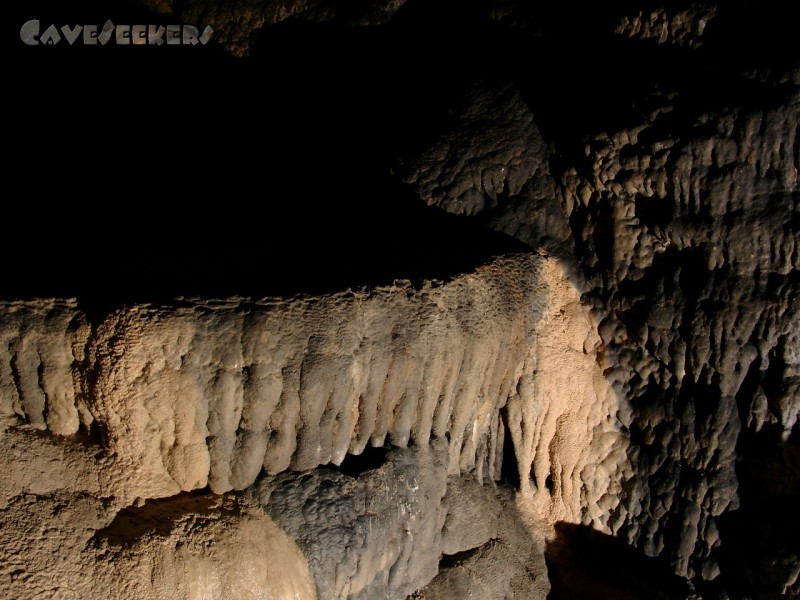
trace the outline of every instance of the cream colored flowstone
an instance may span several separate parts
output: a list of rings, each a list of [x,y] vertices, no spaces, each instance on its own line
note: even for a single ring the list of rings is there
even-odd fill
[[[328,463],[340,464],[347,453],[360,454],[366,446],[426,445],[431,438],[448,439],[448,469],[451,474],[476,470],[490,478],[496,477],[500,410],[514,388],[549,293],[540,278],[541,259],[530,255],[511,255],[447,282],[427,282],[418,289],[405,282],[377,289],[287,300],[236,298],[188,301],[169,307],[142,305],[119,308],[91,328],[74,301],[52,300],[0,304],[0,423],[23,423],[61,435],[76,434],[80,422],[97,425],[107,450],[146,478],[165,496],[208,486],[217,493],[248,488],[262,472],[303,471]]]
[[[509,399],[508,414],[518,460],[521,484],[519,508],[534,522],[552,525],[560,521],[590,525],[602,531],[610,532],[609,515],[618,507],[622,481],[633,474],[627,456],[628,438],[620,432],[616,416],[619,399],[603,374],[604,364],[602,345],[594,318],[559,260],[548,259],[543,263],[542,276],[550,295],[549,303],[537,327],[536,339],[526,360],[516,394]]]
[[[310,598],[315,594],[306,563],[294,544],[263,512],[247,507],[196,511],[185,499],[190,492],[208,486],[216,493],[248,489],[262,472],[305,471],[362,452],[368,444],[402,446],[439,440],[448,474],[472,473],[480,481],[500,479],[506,426],[513,440],[521,482],[518,504],[537,540],[557,521],[582,523],[610,533],[609,515],[620,510],[621,483],[631,474],[626,439],[617,429],[617,398],[603,375],[602,349],[595,322],[560,262],[533,255],[507,256],[447,283],[427,282],[419,289],[403,283],[380,289],[289,300],[238,298],[180,303],[172,308],[141,305],[120,309],[92,326],[72,299],[0,303],[0,468],[13,475],[0,484],[0,565],[0,593],[22,598],[171,597],[165,589],[179,590],[179,598]],[[136,509],[160,497],[176,514],[169,531],[120,527],[145,515]],[[80,424],[100,431],[103,442],[78,439]]]

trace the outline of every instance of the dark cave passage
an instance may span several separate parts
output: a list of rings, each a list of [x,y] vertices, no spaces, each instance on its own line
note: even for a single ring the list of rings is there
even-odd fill
[[[656,600],[675,600],[689,597],[691,593],[685,581],[672,573],[667,564],[661,560],[647,556],[615,537],[601,533],[586,526],[561,522],[556,524],[556,536],[547,543],[545,555],[552,590],[547,600],[582,600],[586,598],[605,598],[619,600],[638,600],[646,598]]]
[[[358,479],[363,473],[378,469],[388,462],[388,448],[367,445],[361,453],[357,455],[348,452],[340,465],[330,464],[326,467],[353,478]]]
[[[385,180],[361,178],[362,185],[341,196],[342,180],[322,177],[324,181],[300,191],[271,187],[260,200],[242,201],[219,199],[197,207],[186,201],[176,203],[144,201],[112,206],[107,213],[85,218],[82,210],[72,205],[43,210],[35,206],[26,207],[4,242],[14,255],[7,261],[0,297],[76,296],[88,306],[141,301],[168,302],[176,296],[216,297],[234,295],[255,297],[326,293],[361,287],[391,284],[394,279],[407,279],[418,285],[424,279],[446,279],[477,267],[497,255],[528,251],[526,246],[508,237],[425,205],[397,185]],[[231,186],[246,194],[236,181]],[[43,216],[35,221],[33,212]]]
[[[383,40],[384,32],[290,24],[264,29],[252,59],[235,60],[211,45],[202,48],[24,47],[23,60],[13,66],[25,92],[12,97],[12,111],[31,116],[9,167],[13,178],[36,199],[13,203],[7,211],[6,266],[0,297],[77,296],[91,313],[117,304],[146,301],[168,302],[176,296],[286,296],[322,293],[391,283],[395,279],[445,279],[472,269],[497,255],[530,250],[524,244],[472,222],[430,209],[392,176],[391,169],[404,144],[431,129],[448,101],[456,96],[467,66],[455,67],[448,76],[418,48],[406,55]],[[19,20],[34,18],[56,23],[152,20],[147,13],[129,4],[86,3],[70,8],[34,1],[19,11]],[[428,29],[428,40],[441,55],[448,46]],[[370,55],[376,53],[388,62],[376,72]],[[402,39],[414,41],[405,27]]]
[[[507,422],[507,409],[504,407],[501,411],[501,417],[503,425],[503,443],[502,464],[500,476],[500,481],[516,490],[519,490],[521,483],[514,443]]]

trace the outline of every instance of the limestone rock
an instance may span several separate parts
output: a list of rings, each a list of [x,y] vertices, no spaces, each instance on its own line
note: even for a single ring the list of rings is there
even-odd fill
[[[550,523],[559,519],[582,520],[607,530],[606,513],[619,502],[618,486],[629,474],[625,438],[617,431],[617,400],[602,375],[596,326],[558,260],[510,254],[447,283],[427,282],[417,289],[402,281],[391,287],[296,299],[182,301],[173,306],[137,305],[115,311],[91,324],[73,301],[17,301],[5,303],[3,325],[7,384],[5,441],[11,444],[10,462],[24,456],[34,474],[45,459],[54,473],[42,490],[116,499],[102,508],[105,521],[87,528],[106,531],[108,543],[120,537],[106,521],[129,523],[140,539],[176,501],[182,507],[181,493],[208,487],[215,493],[250,488],[262,472],[266,474],[250,493],[299,544],[309,561],[320,596],[369,597],[377,593],[401,597],[416,593],[437,577],[439,558],[479,549],[468,564],[491,564],[524,550],[528,559],[511,561],[496,584],[523,597],[535,561],[534,527],[498,541],[495,533],[514,519],[493,507],[498,499],[480,485],[515,477],[531,522]],[[14,443],[21,436],[31,445],[30,431],[49,426],[50,389],[67,390],[85,425],[60,445],[48,439],[29,456]],[[391,450],[389,462],[354,481],[335,471],[314,470],[304,476],[286,472],[346,463],[370,447],[411,445],[407,453]],[[164,537],[146,535],[131,552],[113,556],[133,565],[130,578],[142,577],[139,556],[152,555],[184,573],[189,565],[157,552]],[[489,584],[459,560],[459,567],[430,589],[483,589]],[[206,509],[211,538],[232,526],[218,507]],[[233,584],[219,567],[208,567],[215,573],[205,584],[217,591]],[[170,526],[170,539],[194,538],[194,530]],[[532,589],[543,590],[543,566]],[[37,510],[34,501],[21,514]],[[147,498],[152,510],[138,506]],[[347,549],[341,557],[332,548]]]
[[[512,83],[498,88],[477,85],[452,112],[452,125],[432,146],[402,166],[403,177],[428,204],[442,208],[452,213],[476,216],[496,228],[513,235],[532,246],[545,245],[555,246],[569,238],[570,234],[564,211],[558,207],[559,192],[550,174],[547,160],[549,150],[536,125],[529,109]]]
[[[662,43],[667,43],[691,47],[699,47],[703,33],[710,20],[714,18],[717,6],[713,5],[695,5],[690,8],[681,10],[671,10],[666,7],[660,7],[650,11],[639,11],[634,14],[623,16],[614,32],[624,36],[646,40],[652,39]]]
[[[251,493],[284,530],[296,541],[306,556],[315,579],[320,597],[335,599],[388,597],[402,598],[421,588],[436,575],[442,544],[442,528],[447,514],[443,499],[447,490],[446,446],[442,443],[390,451],[385,463],[354,478],[339,472],[320,469],[307,474],[286,474],[256,483]]]
[[[610,42],[607,12],[592,30],[586,50],[605,48],[608,57],[640,54],[644,66],[664,65],[663,74],[648,87],[619,87],[586,96],[587,119],[568,131],[544,126],[577,111],[535,97],[539,81],[516,80],[526,104],[519,103],[515,121],[540,128],[549,144],[539,146],[559,189],[546,200],[554,214],[562,210],[574,238],[573,256],[583,276],[573,279],[599,321],[597,349],[606,379],[618,400],[619,432],[630,442],[619,465],[630,465],[610,477],[622,484],[601,522],[619,537],[670,563],[675,572],[710,586],[710,593],[743,588],[753,594],[792,594],[797,585],[795,535],[798,520],[786,510],[788,498],[798,498],[797,477],[775,477],[782,485],[766,483],[775,468],[797,473],[797,398],[795,358],[798,354],[798,211],[800,158],[797,125],[800,120],[796,54],[786,53],[783,39],[770,33],[768,17],[759,10],[734,15],[727,7],[699,5],[683,10],[662,8],[622,17],[614,33],[627,41]],[[539,237],[540,221],[518,226],[520,211],[538,206],[534,200],[492,207],[492,191],[475,186],[474,213],[494,209],[489,224],[528,243]],[[536,30],[535,12],[508,1],[496,15],[500,22],[527,31]],[[507,139],[505,109],[486,103],[480,113],[487,129],[480,139]],[[461,211],[459,187],[442,187],[435,202],[448,210]],[[429,170],[424,152],[404,162],[413,167],[406,180],[424,182]],[[583,91],[558,74],[566,92],[559,97],[569,103]],[[450,137],[468,135],[472,123],[461,118]],[[560,48],[540,19],[544,47]],[[770,532],[770,543],[762,543],[749,521]],[[760,559],[745,559],[747,544],[758,544]],[[745,31],[752,37],[745,52],[738,44]],[[456,146],[466,156],[479,143]],[[537,484],[549,471],[534,466]],[[450,164],[441,153],[442,172]],[[551,24],[564,14],[553,11]],[[541,369],[533,380],[544,383]]]
[[[257,507],[240,499],[203,494],[185,495],[145,502],[156,492],[144,482],[137,486],[137,474],[87,444],[85,440],[48,438],[30,428],[5,430],[0,439],[0,466],[5,474],[0,483],[0,564],[0,595],[9,598],[183,598],[232,597],[261,600],[292,597],[313,600],[317,597],[305,560],[295,544]]]
[[[249,492],[298,544],[307,558],[321,597],[338,598],[473,597],[530,597],[547,594],[546,570],[542,561],[543,531],[531,529],[518,517],[512,499],[488,485],[482,485],[470,475],[447,475],[445,444],[434,442],[430,445],[391,450],[383,456],[383,462],[360,472],[320,469],[306,474],[288,473],[261,479]],[[464,555],[471,556],[471,576],[454,578],[452,574],[464,568]]]
[[[232,299],[214,302],[196,302],[170,308],[142,305],[115,311],[94,328],[91,335],[72,336],[70,323],[86,320],[74,304],[46,301],[3,305],[6,390],[2,400],[4,414],[42,429],[47,425],[43,413],[77,415],[77,398],[85,398],[110,453],[146,471],[166,495],[210,486],[217,493],[249,487],[263,468],[270,473],[307,469],[331,462],[339,464],[348,452],[358,454],[368,445],[426,443],[431,436],[448,438],[448,470],[453,473],[475,469],[491,478],[495,476],[499,412],[517,379],[546,299],[546,288],[539,284],[537,261],[532,257],[502,258],[484,268],[445,284],[428,283],[420,291],[400,282],[396,287],[285,301]],[[51,432],[63,434],[78,429],[75,415],[67,431],[59,418]],[[35,351],[36,343],[47,347],[49,353]]]

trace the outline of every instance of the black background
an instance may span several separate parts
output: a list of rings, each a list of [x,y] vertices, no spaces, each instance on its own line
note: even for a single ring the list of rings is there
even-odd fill
[[[253,56],[242,60],[226,55],[214,42],[204,46],[85,46],[81,44],[28,47],[19,40],[19,25],[34,17],[47,25],[103,24],[108,18],[118,24],[179,23],[174,17],[157,17],[126,2],[33,2],[18,10],[6,39],[12,41],[9,130],[10,182],[4,208],[6,263],[0,296],[19,298],[47,295],[76,295],[86,304],[105,306],[137,301],[166,301],[177,295],[293,295],[388,283],[395,279],[445,278],[476,266],[493,255],[526,248],[497,233],[426,207],[391,174],[397,158],[435,135],[433,124],[464,85],[464,73],[473,67],[450,40],[440,39],[435,20],[421,27],[399,24],[388,34],[378,29],[297,23],[267,28],[259,37]]]
[[[761,88],[739,75],[752,67],[781,66],[797,59],[796,6],[743,0],[724,5],[709,26],[702,51],[633,43],[612,34],[618,15],[649,3],[621,2],[617,7],[531,4],[530,27],[508,28],[489,17],[488,1],[409,0],[385,27],[352,27],[336,21],[324,24],[295,21],[263,28],[246,60],[227,56],[219,46],[76,46],[28,47],[18,38],[21,24],[34,17],[46,25],[179,23],[174,17],[157,17],[125,0],[63,2],[32,0],[10,9],[3,36],[10,59],[5,88],[6,187],[3,204],[4,268],[0,297],[71,295],[103,304],[169,298],[181,294],[212,296],[310,293],[391,282],[395,278],[447,277],[474,267],[495,254],[528,248],[478,225],[428,208],[393,174],[401,157],[414,155],[448,126],[448,110],[475,81],[516,84],[553,149],[552,171],[578,164],[586,136],[637,121],[657,94],[676,91],[675,127],[693,123],[693,115],[727,105],[766,104]]]

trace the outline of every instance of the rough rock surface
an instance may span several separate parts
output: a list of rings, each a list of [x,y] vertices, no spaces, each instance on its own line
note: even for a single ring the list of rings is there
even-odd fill
[[[659,44],[666,43],[695,48],[701,45],[702,36],[710,20],[714,18],[716,11],[716,5],[702,5],[696,4],[689,8],[676,10],[665,7],[660,7],[647,11],[640,10],[633,14],[623,16],[614,32],[630,38],[636,38],[644,40],[653,39],[657,40]]]
[[[189,599],[233,597],[256,600],[287,598],[317,599],[307,563],[295,544],[256,506],[237,498],[203,494],[177,496],[160,500],[144,500],[154,495],[147,482],[83,440],[51,438],[29,428],[14,428],[3,431],[0,458],[3,471],[0,507],[0,594],[5,598],[185,598]]]
[[[446,444],[426,445],[389,452],[385,464],[354,477],[338,471],[322,469],[302,474],[285,474],[262,480],[252,488],[252,495],[276,519],[280,527],[296,540],[308,559],[320,596],[330,598],[370,598],[381,597],[402,598],[421,588],[435,576],[442,549],[442,530],[447,513],[443,500],[447,491]]]
[[[598,365],[596,325],[557,261],[530,255],[510,255],[447,283],[426,283],[418,290],[407,284],[359,292],[281,300],[186,301],[170,308],[142,305],[117,310],[92,325],[73,301],[46,300],[5,302],[2,322],[5,374],[4,412],[8,431],[44,431],[70,437],[97,430],[101,438],[94,469],[80,461],[81,475],[99,481],[90,498],[117,498],[105,517],[136,522],[168,505],[156,500],[151,513],[134,508],[141,498],[171,497],[208,486],[214,493],[246,489],[299,544],[310,564],[321,597],[404,597],[421,590],[437,576],[440,555],[457,556],[446,576],[427,591],[435,597],[449,586],[495,589],[479,575],[479,564],[505,563],[495,590],[545,590],[541,558],[542,532],[511,526],[514,517],[480,509],[498,500],[493,493],[474,489],[510,476],[517,481],[535,522],[566,518],[604,526],[606,511],[616,501],[618,482],[626,471],[625,440],[616,430],[616,400]],[[325,463],[342,464],[372,447],[409,445],[414,449],[390,452],[388,463],[354,481],[339,472],[279,473],[312,469]],[[251,488],[262,471],[266,478]],[[22,505],[22,515],[36,507]],[[481,548],[467,558],[459,554]]]
[[[448,475],[445,443],[434,441],[431,445],[392,450],[384,455],[384,462],[361,472],[322,469],[306,474],[285,474],[260,480],[249,492],[297,543],[307,557],[321,597],[338,598],[404,598],[414,593],[416,598],[456,597],[466,592],[490,598],[545,596],[549,588],[543,557],[543,531],[532,530],[518,516],[511,497],[497,488],[482,484],[471,475]]]
[[[661,114],[642,126],[615,134],[589,151],[594,176],[577,184],[571,173],[565,186],[577,209],[576,221],[586,231],[598,231],[597,219],[602,219],[614,241],[603,262],[591,258],[597,311],[605,315],[599,330],[614,366],[608,377],[627,402],[620,416],[635,443],[632,458],[636,479],[627,492],[624,536],[641,544],[649,554],[671,553],[676,572],[714,576],[719,570],[711,551],[720,543],[716,517],[738,506],[735,459],[749,460],[736,441],[771,428],[784,440],[790,439],[798,418],[796,384],[784,377],[798,351],[797,266],[798,157],[797,152],[798,94],[793,92],[782,106],[764,110],[732,110],[704,116],[691,133],[676,140],[674,134],[662,135]],[[770,369],[780,369],[778,390],[770,391]],[[598,250],[603,238],[594,236],[584,242]],[[680,532],[670,544],[668,530]],[[668,511],[661,499],[671,494]],[[794,575],[783,583],[795,586]]]
[[[442,153],[452,139],[469,139],[476,127],[466,114],[428,150],[403,162],[412,168],[405,176],[429,202],[453,212],[464,211],[462,188],[472,190],[469,212],[511,235],[555,253],[564,248],[541,236],[558,213],[570,226],[574,243],[574,258],[585,278],[578,284],[598,319],[605,375],[620,400],[618,416],[630,445],[627,451],[632,471],[625,477],[618,506],[607,512],[609,530],[649,555],[665,557],[676,573],[704,582],[714,581],[706,593],[790,594],[798,592],[797,519],[787,505],[799,497],[798,479],[764,475],[780,468],[797,473],[798,408],[797,357],[800,350],[798,226],[800,97],[796,55],[779,67],[759,60],[759,52],[719,69],[716,63],[725,52],[732,56],[732,33],[715,28],[705,52],[698,51],[700,35],[718,9],[696,7],[687,11],[662,9],[623,18],[615,33],[631,38],[627,49],[646,51],[651,40],[694,49],[692,54],[672,54],[686,66],[683,81],[666,78],[646,93],[629,92],[627,100],[636,107],[623,115],[600,111],[592,127],[612,127],[605,130],[584,129],[582,137],[551,131],[549,162],[558,189],[528,223],[518,216],[538,202],[526,196],[524,183],[515,183],[510,198],[498,206],[493,189],[472,175],[469,166],[488,154],[482,143],[494,149],[492,169],[501,173],[518,164],[514,154],[503,148],[521,148],[540,120],[549,119],[553,104],[538,102],[483,105],[479,142]],[[530,25],[513,6],[503,17],[523,28]],[[518,136],[504,135],[512,106]],[[758,560],[747,559],[743,547],[748,543],[758,544]],[[770,540],[761,542],[751,519],[759,523]],[[752,32],[762,44],[765,31]]]
[[[401,166],[405,182],[414,186],[419,196],[429,204],[455,214],[478,215],[491,226],[510,234],[533,246],[544,244],[553,247],[570,238],[569,225],[555,200],[560,193],[551,176],[547,159],[550,151],[534,122],[531,112],[513,84],[508,84],[497,89],[483,85],[476,86],[453,111],[451,127],[425,153]]]
[[[63,436],[77,432],[79,407],[87,429],[95,419],[107,448],[122,460],[150,472],[152,481],[163,486],[163,496],[209,486],[217,493],[249,487],[263,468],[270,473],[308,469],[331,462],[339,464],[348,452],[358,454],[367,446],[425,444],[431,436],[448,438],[448,469],[454,473],[476,469],[495,479],[498,432],[502,432],[499,413],[517,382],[548,293],[539,279],[539,258],[523,256],[505,258],[446,284],[427,283],[420,291],[403,282],[394,287],[285,301],[232,299],[165,308],[143,305],[116,311],[92,328],[74,303],[56,301],[14,302],[3,305],[4,416]]]

